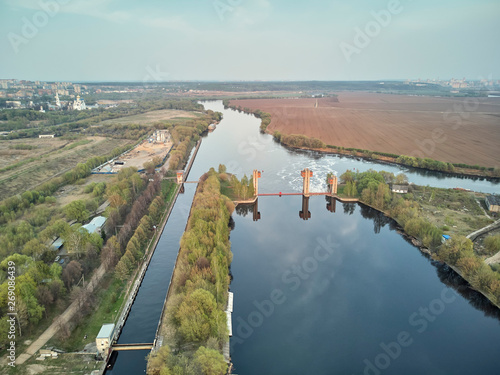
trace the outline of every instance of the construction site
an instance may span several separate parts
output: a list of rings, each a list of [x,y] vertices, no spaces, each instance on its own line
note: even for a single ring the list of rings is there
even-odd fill
[[[91,173],[102,174],[113,174],[117,173],[123,168],[134,167],[141,171],[144,169],[144,164],[152,161],[156,161],[155,165],[157,166],[164,163],[171,149],[173,144],[170,133],[166,130],[156,130],[153,134],[131,150],[117,157],[94,169]]]

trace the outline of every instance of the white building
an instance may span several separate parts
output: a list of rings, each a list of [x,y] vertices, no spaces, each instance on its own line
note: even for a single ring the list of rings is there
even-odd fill
[[[78,111],[87,109],[86,108],[86,106],[84,100],[80,98],[79,94],[76,99],[73,103],[70,103],[69,109],[74,110],[78,110]]]
[[[56,91],[55,98],[56,102],[55,106],[58,108],[62,107],[61,106],[61,103],[57,92]]]
[[[98,352],[105,358],[107,357],[110,348],[112,344],[111,339],[112,341],[115,324],[103,324],[96,338],[96,344]]]

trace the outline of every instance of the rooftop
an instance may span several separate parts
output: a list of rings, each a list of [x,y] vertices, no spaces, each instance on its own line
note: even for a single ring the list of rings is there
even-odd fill
[[[63,239],[59,237],[59,238],[55,240],[52,244],[53,245],[51,245],[54,250],[58,250],[63,245],[64,241]]]
[[[103,226],[106,220],[106,218],[102,216],[98,216],[94,218],[93,218],[91,222],[82,226],[82,228],[86,229],[90,234],[94,233]]]
[[[496,195],[490,195],[486,196],[486,198],[487,202],[488,201],[490,205],[500,205],[500,196]]]
[[[409,186],[407,185],[401,185],[393,184],[392,186],[392,190],[408,190],[409,188]]]
[[[110,338],[113,332],[115,326],[116,325],[111,323],[109,324],[103,324],[97,336],[97,338]]]

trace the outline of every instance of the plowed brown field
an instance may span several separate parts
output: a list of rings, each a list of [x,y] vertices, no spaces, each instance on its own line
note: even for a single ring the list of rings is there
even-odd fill
[[[267,130],[272,134],[276,131],[286,134],[300,134],[321,139],[325,144],[384,152],[425,157],[448,162],[495,167],[500,166],[500,98],[458,98],[424,97],[366,93],[340,93],[337,102],[331,98],[231,100],[231,104],[244,108],[259,109],[272,115],[272,121]]]

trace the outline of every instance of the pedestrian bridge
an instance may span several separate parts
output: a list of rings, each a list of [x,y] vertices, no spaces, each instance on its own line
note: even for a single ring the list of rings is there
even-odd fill
[[[151,350],[153,347],[153,343],[132,343],[130,344],[114,344],[112,347],[112,351],[121,351],[140,350]]]

